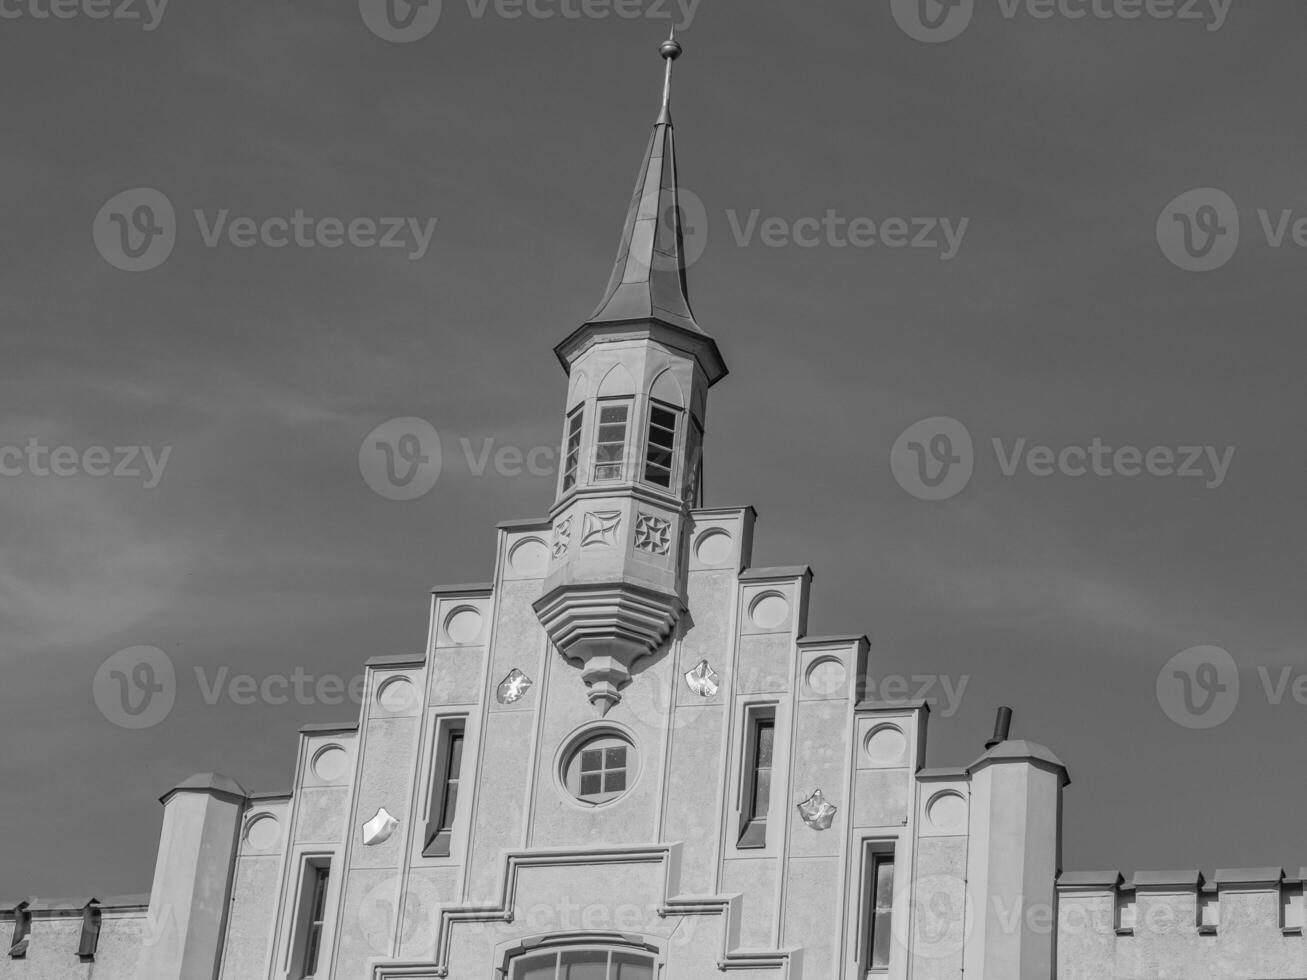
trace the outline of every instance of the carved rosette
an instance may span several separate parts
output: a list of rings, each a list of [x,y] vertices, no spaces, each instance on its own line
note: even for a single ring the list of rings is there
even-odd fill
[[[639,513],[636,520],[634,546],[635,550],[659,556],[667,555],[670,547],[671,539],[671,522],[662,518],[644,513]]]

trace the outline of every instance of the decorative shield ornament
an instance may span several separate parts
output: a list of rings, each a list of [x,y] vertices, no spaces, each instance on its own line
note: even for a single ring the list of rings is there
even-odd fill
[[[498,686],[496,693],[496,700],[502,704],[512,704],[522,699],[533,685],[533,681],[518,668],[513,668],[510,672]]]
[[[800,816],[807,825],[814,830],[821,831],[829,829],[837,811],[837,807],[826,799],[821,790],[817,788],[810,797],[797,805]]]
[[[399,825],[399,821],[383,807],[377,811],[376,815],[364,824],[362,828],[362,841],[365,846],[376,846],[389,840]]]
[[[686,683],[692,692],[705,698],[715,696],[719,689],[719,675],[704,658],[693,668],[685,674]]]

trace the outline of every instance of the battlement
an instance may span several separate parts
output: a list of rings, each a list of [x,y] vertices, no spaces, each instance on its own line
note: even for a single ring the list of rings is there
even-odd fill
[[[1210,878],[1199,870],[1139,871],[1128,877],[1117,871],[1067,872],[1058,877],[1058,931],[1060,978],[1076,980],[1109,963],[1108,976],[1148,976],[1152,964],[1169,963],[1180,975],[1207,978],[1216,962],[1256,961],[1256,975],[1271,980],[1300,977],[1307,954],[1304,905],[1305,867],[1290,875],[1282,868],[1217,869]]]
[[[0,903],[0,943],[4,944],[0,959],[0,977],[62,977],[74,974],[73,964],[100,964],[112,972],[120,967],[134,965],[141,946],[148,934],[148,894],[103,897],[90,896],[60,899],[41,899],[36,897]]]

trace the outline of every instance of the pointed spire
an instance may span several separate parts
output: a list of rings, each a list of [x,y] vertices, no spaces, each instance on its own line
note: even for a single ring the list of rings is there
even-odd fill
[[[674,138],[670,111],[672,64],[682,53],[682,46],[675,39],[674,34],[660,46],[660,53],[667,63],[662,105],[640,173],[621,239],[618,256],[603,299],[587,323],[594,324],[653,319],[700,334],[705,333],[695,321],[687,295],[684,216],[680,206]]]

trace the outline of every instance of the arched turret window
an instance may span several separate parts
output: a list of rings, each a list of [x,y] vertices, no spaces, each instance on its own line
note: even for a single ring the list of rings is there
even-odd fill
[[[512,961],[508,980],[656,980],[656,959],[649,953],[631,950],[596,947],[579,947],[524,955]]]

